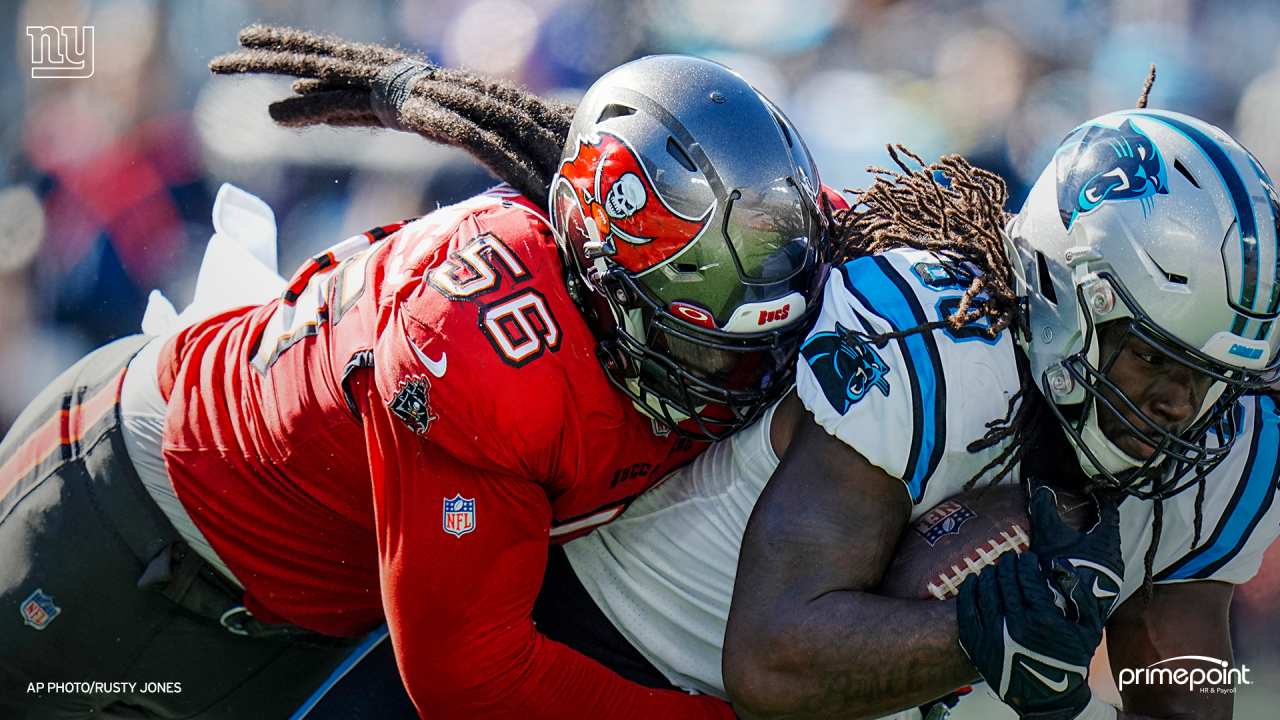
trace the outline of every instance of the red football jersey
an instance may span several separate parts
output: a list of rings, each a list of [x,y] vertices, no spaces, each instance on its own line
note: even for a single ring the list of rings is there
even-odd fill
[[[188,328],[170,341],[160,361],[162,387],[169,396],[164,452],[174,487],[195,523],[246,588],[246,604],[256,616],[338,635],[362,635],[387,619],[408,690],[420,709],[450,717],[733,717],[728,705],[711,698],[641,688],[536,632],[529,614],[545,568],[547,543],[573,538],[616,516],[632,499],[706,447],[662,432],[609,384],[594,354],[595,341],[564,288],[562,264],[547,219],[510,189],[500,188],[413,222],[356,236],[312,260],[295,276],[283,298],[267,305],[235,310]]]

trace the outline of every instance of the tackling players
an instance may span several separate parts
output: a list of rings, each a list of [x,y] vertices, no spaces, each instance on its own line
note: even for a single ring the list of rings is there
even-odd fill
[[[708,60],[655,56],[622,66],[592,85],[564,139],[569,109],[387,50],[284,30],[252,27],[241,36],[249,50],[214,62],[218,71],[299,74],[298,95],[272,107],[279,122],[411,128],[472,150],[524,193],[502,186],[471,200],[349,239],[303,265],[277,301],[228,309],[159,339],[125,338],[84,358],[33,402],[0,447],[0,543],[9,570],[0,577],[0,600],[23,611],[0,624],[0,708],[33,719],[121,706],[152,717],[286,717],[370,629],[387,620],[406,687],[421,712],[460,717],[733,717],[721,699],[641,688],[537,632],[528,612],[541,582],[548,541],[561,543],[613,519],[636,497],[703,450],[705,442],[751,422],[790,386],[798,346],[817,314],[827,241],[816,170],[790,121],[734,73]],[[178,695],[49,696],[24,692],[30,679],[178,680]],[[221,217],[232,235],[262,220],[232,203]],[[497,112],[499,128],[477,128],[471,118]],[[553,172],[552,218],[539,206]]]
[[[1280,417],[1270,394],[1250,395],[1274,379],[1277,341],[1277,195],[1264,170],[1219,129],[1176,113],[1137,111],[1098,117],[1070,135],[1002,240],[1004,194],[998,180],[955,160],[882,183],[863,195],[853,234],[856,257],[831,274],[821,318],[803,347],[798,389],[760,422],[713,449],[637,503],[617,522],[565,547],[573,568],[611,623],[672,685],[730,697],[744,717],[873,717],[934,699],[981,676],[1019,713],[1035,718],[1116,717],[1087,687],[1087,667],[1108,616],[1112,667],[1140,667],[1185,654],[1231,659],[1226,620],[1232,584],[1251,578],[1279,528],[1273,505]],[[1006,561],[965,586],[959,602],[893,600],[874,593],[901,532],[926,509],[975,482],[997,479],[1017,462],[1022,481],[1099,489],[1104,522],[1089,536],[1055,527],[1044,490],[1033,495],[1033,552]],[[1230,696],[1148,685],[1124,693],[1128,713],[1229,717]],[[1057,604],[1045,577],[1068,579]],[[1153,579],[1150,601],[1138,590]]]

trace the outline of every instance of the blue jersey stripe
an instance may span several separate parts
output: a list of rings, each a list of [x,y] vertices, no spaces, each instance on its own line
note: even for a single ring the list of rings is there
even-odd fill
[[[928,480],[939,464],[945,447],[945,382],[940,355],[932,332],[911,334],[896,341],[906,362],[911,386],[914,422],[911,449],[903,479],[914,502],[922,497]],[[909,284],[892,266],[888,259],[881,256],[870,256],[851,261],[844,266],[845,287],[869,310],[880,316],[896,331],[914,328],[929,321]]]
[[[1236,490],[1210,538],[1203,544],[1157,574],[1156,581],[1206,579],[1237,555],[1247,542],[1254,529],[1270,507],[1275,494],[1278,468],[1277,459],[1280,452],[1280,419],[1276,414],[1276,403],[1270,396],[1259,396],[1253,430],[1254,438],[1249,457]]]
[[[923,434],[922,430],[923,400],[915,362],[909,347],[900,339],[899,344],[907,372],[913,410],[912,414],[913,420],[912,436],[907,463],[905,468],[903,481],[908,483],[909,492],[914,503],[922,497],[922,490],[918,493],[907,480],[914,476],[914,471],[921,449]],[[845,271],[842,275],[846,289],[863,306],[888,321],[893,329],[898,329],[892,320],[882,315],[873,303],[851,280],[855,265],[860,261],[871,264],[871,257],[850,261],[845,267]],[[879,272],[872,266],[871,273],[875,276]]]
[[[1240,227],[1243,272],[1238,304],[1241,309],[1255,313],[1264,312],[1256,306],[1257,286],[1260,269],[1257,222],[1247,189],[1239,169],[1217,142],[1198,129],[1176,118],[1151,115],[1146,116],[1170,126],[1182,133],[1198,146],[1211,161],[1229,191]]]
[[[934,430],[934,440],[931,451],[922,455],[928,454],[928,465],[921,482],[921,492],[940,464],[945,450],[945,439],[947,404],[945,374],[935,333],[931,331],[918,334],[923,340],[934,371],[934,399],[932,411],[932,423]],[[933,320],[926,313],[908,278],[897,271],[886,257],[877,256],[876,260],[886,275],[897,287],[910,306],[918,325]]]

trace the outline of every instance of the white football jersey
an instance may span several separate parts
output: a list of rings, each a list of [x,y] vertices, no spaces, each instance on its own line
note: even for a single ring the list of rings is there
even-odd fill
[[[968,283],[931,253],[897,250],[852,261],[831,273],[820,318],[802,348],[797,381],[799,396],[821,425],[892,475],[902,479],[914,503],[911,520],[952,495],[998,454],[1003,445],[970,454],[966,446],[986,432],[985,422],[1004,417],[1019,385],[1012,341],[1007,332],[992,340],[967,329],[956,335],[943,328],[890,341],[882,349],[844,332],[853,328],[869,335],[914,327],[950,315]],[[753,505],[779,461],[769,441],[772,409],[755,424],[711,448],[698,459],[637,500],[619,519],[564,547],[586,590],[619,631],[676,686],[725,698],[720,657],[742,536]],[[1240,584],[1257,572],[1263,552],[1280,531],[1280,508],[1273,507],[1280,442],[1280,417],[1271,398],[1248,398],[1240,404],[1242,435],[1226,460],[1207,478],[1201,541],[1192,549],[1195,487],[1165,502],[1162,534],[1154,568],[1157,583],[1210,579]],[[1122,550],[1126,564],[1122,600],[1141,587],[1154,503],[1129,497],[1121,505]]]
[[[820,425],[892,476],[903,479],[918,514],[950,496],[999,454],[1002,445],[971,454],[966,447],[987,432],[985,424],[1008,414],[1010,398],[1020,390],[1012,335],[1005,331],[992,340],[985,336],[986,321],[954,333],[949,328],[916,333],[889,342],[881,349],[851,331],[868,336],[911,329],[925,323],[942,320],[953,314],[970,282],[933,254],[914,250],[895,250],[851,261],[830,274],[819,319],[803,345],[796,378],[799,396]]]

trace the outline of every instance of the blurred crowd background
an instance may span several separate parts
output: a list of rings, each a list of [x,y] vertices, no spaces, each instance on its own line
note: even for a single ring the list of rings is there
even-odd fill
[[[274,208],[279,225],[280,267],[286,276],[306,257],[352,234],[462,199],[494,182],[463,154],[400,133],[327,129],[287,131],[271,126],[266,103],[287,93],[287,80],[210,77],[207,61],[236,47],[236,32],[252,22],[291,25],[355,40],[415,48],[445,65],[462,65],[519,82],[541,93],[573,101],[603,72],[629,59],[656,52],[694,53],[729,64],[786,111],[804,135],[829,186],[866,187],[866,165],[887,165],[885,142],[902,142],[928,160],[954,151],[1006,178],[1014,211],[1066,132],[1094,115],[1134,106],[1151,62],[1159,67],[1149,106],[1191,113],[1234,133],[1276,176],[1280,171],[1280,4],[1273,0],[392,0],[0,0],[0,431],[39,389],[91,347],[138,330],[148,292],[159,287],[180,309],[190,300],[217,186],[228,181],[259,195]],[[1280,687],[1280,552],[1274,552],[1257,579],[1236,593],[1237,658],[1276,667],[1255,677]],[[87,79],[32,79],[31,25],[95,27],[94,75]]]

